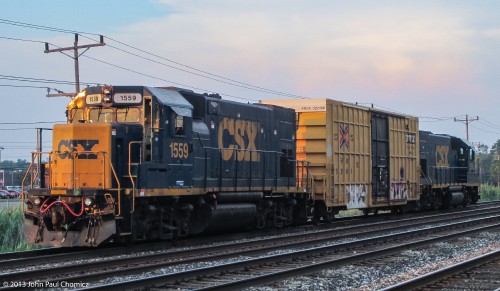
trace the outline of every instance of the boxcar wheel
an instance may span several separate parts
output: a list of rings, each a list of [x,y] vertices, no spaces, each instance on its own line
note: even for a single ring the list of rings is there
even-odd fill
[[[330,223],[334,222],[335,218],[335,214],[333,210],[327,210],[323,216],[323,220],[328,223]]]

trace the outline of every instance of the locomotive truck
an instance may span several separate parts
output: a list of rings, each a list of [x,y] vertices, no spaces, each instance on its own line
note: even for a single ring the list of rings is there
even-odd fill
[[[360,209],[367,213],[382,209],[403,212],[409,209],[441,208],[475,203],[479,197],[477,174],[474,167],[474,153],[471,146],[457,138],[418,131],[418,118],[327,99],[309,100],[271,100],[248,104],[225,100],[216,94],[201,94],[188,90],[171,87],[119,86],[99,86],[86,88],[67,105],[67,123],[54,125],[51,152],[36,151],[32,155],[32,163],[23,183],[30,185],[30,191],[23,191],[24,231],[29,243],[51,246],[97,246],[108,241],[134,241],[158,239],[172,239],[204,232],[284,226],[305,223],[309,220],[330,222],[341,209]]]

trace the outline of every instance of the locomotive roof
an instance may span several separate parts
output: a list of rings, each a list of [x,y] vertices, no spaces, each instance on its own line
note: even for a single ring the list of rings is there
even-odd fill
[[[192,104],[187,101],[177,90],[178,88],[171,87],[169,88],[164,88],[144,86],[112,86],[114,92],[123,92],[130,93],[135,92],[143,94],[143,91],[147,91],[158,100],[158,102],[164,105],[172,108],[178,115],[191,117],[193,108]],[[104,86],[98,86],[94,87],[89,87],[84,90],[89,94],[101,94]]]
[[[165,89],[153,87],[146,87],[146,90],[150,92],[154,96],[156,97],[158,101],[164,105],[169,106],[175,111],[178,115],[191,117],[193,108],[192,104],[187,101],[179,92],[172,90]]]

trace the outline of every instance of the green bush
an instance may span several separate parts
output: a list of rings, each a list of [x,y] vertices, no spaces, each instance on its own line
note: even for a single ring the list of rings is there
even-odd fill
[[[480,193],[481,197],[480,201],[483,202],[489,201],[500,200],[500,188],[497,187],[492,185],[486,184],[482,184],[480,188]]]
[[[23,230],[24,218],[22,211],[20,207],[9,207],[5,208],[0,208],[0,252],[7,252],[27,250],[33,249],[33,246],[25,242]]]

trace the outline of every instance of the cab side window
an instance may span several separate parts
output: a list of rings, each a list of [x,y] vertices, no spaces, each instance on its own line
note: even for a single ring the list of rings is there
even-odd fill
[[[184,118],[183,116],[177,115],[176,114],[174,121],[174,134],[177,135],[185,135]]]

